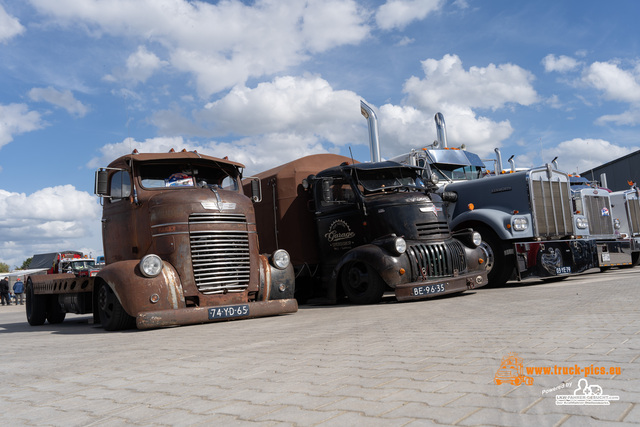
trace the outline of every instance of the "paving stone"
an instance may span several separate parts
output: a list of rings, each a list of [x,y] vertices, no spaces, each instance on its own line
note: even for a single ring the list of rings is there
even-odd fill
[[[549,426],[556,425],[566,417],[566,415],[560,414],[549,414],[537,415],[523,414],[508,412],[493,408],[483,408],[478,411],[465,418],[456,424],[466,426],[484,425],[507,426],[532,425],[545,425]]]
[[[407,304],[390,302],[371,306],[302,307],[296,315],[112,334],[87,323],[88,317],[70,315],[64,324],[29,327],[23,311],[0,310],[0,399],[11,411],[0,411],[0,425],[145,425],[226,426],[370,425],[413,426],[444,425],[599,425],[640,424],[640,334],[638,268],[571,278],[555,285],[536,281],[499,288],[484,288],[466,295]],[[604,393],[621,397],[607,407],[557,406],[554,395],[573,393],[571,388],[541,394],[565,381],[575,383],[585,375],[534,375],[533,386],[496,385],[493,380],[502,360],[509,352],[517,352],[526,367],[611,365],[623,367],[620,375],[588,375],[589,384],[601,385]]]
[[[318,427],[332,427],[355,426],[361,426],[374,427],[378,426],[383,427],[403,427],[411,424],[415,420],[408,418],[396,418],[392,419],[384,418],[371,417],[355,412],[345,412],[330,419],[315,425]],[[425,424],[423,419],[421,425],[425,426],[434,424]]]

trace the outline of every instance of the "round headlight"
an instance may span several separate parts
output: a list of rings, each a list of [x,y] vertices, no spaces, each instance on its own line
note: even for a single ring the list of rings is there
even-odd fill
[[[526,218],[522,217],[515,217],[513,220],[513,229],[516,231],[523,231],[527,229],[528,227],[528,222]]]
[[[582,229],[586,229],[588,226],[588,221],[586,218],[582,217],[577,217],[576,220],[576,224],[577,228]]]
[[[621,227],[621,223],[620,219],[616,218],[615,220],[614,218],[614,225],[615,229],[620,229]]]
[[[405,239],[401,237],[397,237],[394,242],[394,248],[396,252],[400,255],[406,252],[407,246]]]
[[[439,179],[436,173],[432,172],[430,177],[430,181],[433,185],[437,185],[439,183]]]
[[[275,267],[279,269],[284,269],[288,267],[290,263],[290,257],[287,251],[282,249],[279,249],[273,253],[272,257],[272,261]]]
[[[150,278],[155,277],[161,273],[163,267],[163,263],[159,256],[154,254],[150,254],[143,257],[140,262],[140,269],[143,275]]]
[[[480,233],[474,231],[472,234],[472,242],[477,248],[482,242],[482,238],[480,234]]]

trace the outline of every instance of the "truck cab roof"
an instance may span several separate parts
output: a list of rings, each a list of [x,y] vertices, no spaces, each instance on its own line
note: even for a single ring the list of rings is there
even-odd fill
[[[243,164],[225,159],[200,154],[196,152],[184,151],[179,152],[157,153],[138,153],[136,152],[122,156],[118,158],[109,164],[109,168],[121,168],[129,166],[131,161],[140,162],[166,161],[169,160],[175,161],[186,160],[201,160],[218,163],[222,165],[230,165],[239,168],[245,168]]]
[[[366,163],[344,164],[326,169],[318,173],[316,177],[322,177],[336,175],[343,172],[348,174],[353,170],[380,170],[384,169],[407,168],[411,168],[415,169],[417,168],[392,161],[382,161],[384,162]]]

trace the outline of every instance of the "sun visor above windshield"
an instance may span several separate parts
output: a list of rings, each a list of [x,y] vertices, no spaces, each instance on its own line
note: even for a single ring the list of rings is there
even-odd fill
[[[431,163],[440,164],[448,164],[466,166],[471,166],[484,167],[484,163],[478,155],[464,150],[455,150],[451,149],[447,150],[441,149],[436,149],[427,151]]]

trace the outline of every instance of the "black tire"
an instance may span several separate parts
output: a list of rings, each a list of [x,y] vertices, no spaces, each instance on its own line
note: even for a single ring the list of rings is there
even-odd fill
[[[135,324],[135,320],[132,316],[128,315],[120,303],[117,297],[109,285],[103,282],[98,284],[98,309],[102,326],[105,330],[112,331],[134,328]]]
[[[352,303],[361,305],[378,303],[382,299],[386,286],[384,282],[374,269],[367,264],[362,262],[352,262],[345,266],[341,272],[341,283],[345,294]]]
[[[47,312],[46,316],[47,320],[50,324],[55,324],[62,323],[66,317],[66,313],[61,308],[56,295],[49,296],[47,307]]]
[[[505,251],[508,245],[499,239],[493,231],[486,227],[474,227],[474,230],[480,233],[482,238],[482,242],[481,247],[486,254],[487,262],[488,285],[497,286],[504,285],[510,279],[514,272],[515,264],[513,256],[505,255]]]
[[[29,279],[28,277],[26,285],[26,314],[28,322],[31,326],[38,326],[43,325],[46,319],[47,301],[47,295],[38,295],[34,293],[33,285],[30,277]]]

